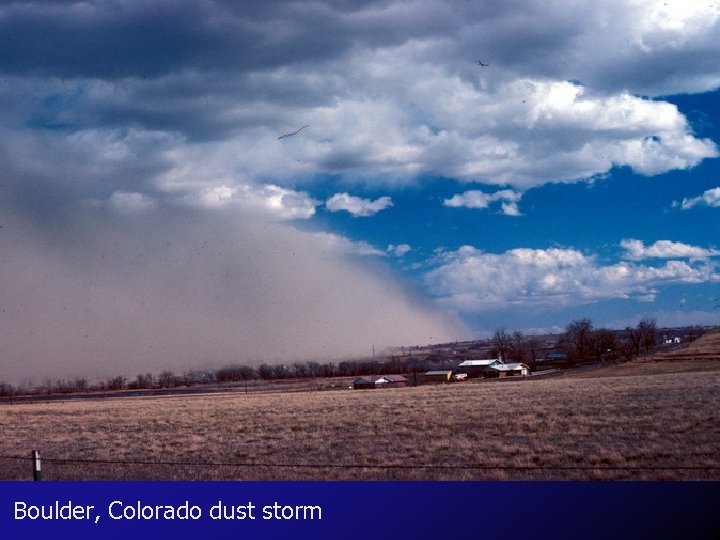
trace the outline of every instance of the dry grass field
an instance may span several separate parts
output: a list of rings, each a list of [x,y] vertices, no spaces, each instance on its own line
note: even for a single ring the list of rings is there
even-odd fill
[[[3,437],[0,447],[0,479],[31,479],[32,471],[28,458],[33,448],[42,452],[44,479],[183,480],[245,479],[462,480],[635,479],[657,480],[720,479],[720,362],[686,361],[661,364],[633,363],[563,377],[500,381],[476,381],[447,385],[365,391],[340,390],[257,395],[241,393],[109,399],[0,405],[0,427]]]

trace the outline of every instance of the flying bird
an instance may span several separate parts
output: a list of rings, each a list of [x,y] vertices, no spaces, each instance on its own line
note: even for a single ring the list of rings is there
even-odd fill
[[[482,67],[489,67],[490,65],[481,61],[482,60],[476,60],[476,62],[475,63]]]
[[[310,127],[309,125],[305,125],[295,131],[282,135],[278,138],[278,140],[296,135],[301,131],[306,128]]]

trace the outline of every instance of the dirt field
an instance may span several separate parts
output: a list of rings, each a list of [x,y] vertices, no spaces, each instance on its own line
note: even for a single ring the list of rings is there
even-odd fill
[[[335,391],[258,395],[240,393],[91,400],[1,405],[0,479],[31,479],[30,451],[37,448],[43,457],[43,477],[47,480],[74,479],[425,479],[429,480],[584,479],[720,479],[720,362],[635,363],[560,378],[481,382],[370,391]]]

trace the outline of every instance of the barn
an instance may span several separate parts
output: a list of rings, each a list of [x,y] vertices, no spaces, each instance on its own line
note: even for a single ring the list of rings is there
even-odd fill
[[[467,360],[460,363],[458,369],[460,372],[467,373],[468,377],[488,377],[497,376],[497,371],[493,369],[496,366],[504,365],[502,361],[498,359],[476,359],[474,360]]]

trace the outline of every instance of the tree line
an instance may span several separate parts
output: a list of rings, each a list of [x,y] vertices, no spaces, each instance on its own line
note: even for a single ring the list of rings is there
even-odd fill
[[[595,328],[590,318],[584,318],[571,321],[567,326],[552,350],[563,353],[566,365],[571,366],[581,362],[592,361],[628,361],[649,351],[659,344],[660,335],[655,318],[641,318],[636,326],[628,326],[621,330],[613,330],[606,328]],[[536,336],[525,336],[520,330],[509,333],[503,328],[496,330],[493,339],[493,350],[498,356],[506,361],[525,363],[532,369],[536,369],[538,362],[541,358],[540,351],[547,348]],[[692,337],[699,337],[701,331],[694,329]]]
[[[100,391],[163,389],[215,384],[249,383],[259,381],[422,373],[431,370],[453,370],[464,357],[449,353],[422,354],[322,363],[314,360],[284,364],[262,363],[258,365],[236,364],[212,370],[192,370],[179,374],[166,370],[156,373],[141,373],[132,378],[117,376],[92,384],[84,378],[46,380],[38,386],[27,385],[17,387],[0,381],[0,396],[51,393],[55,394]],[[630,360],[650,350],[657,345],[660,335],[655,319],[643,317],[635,327],[628,326],[622,330],[595,328],[588,317],[571,321],[550,350],[563,352],[564,361],[559,362],[567,367],[590,361],[617,361]],[[509,332],[502,328],[496,330],[490,342],[489,354],[506,362],[526,363],[533,371],[537,369],[549,346],[537,336],[524,334],[520,331]],[[703,332],[696,328],[694,338]]]
[[[0,396],[9,396],[21,394],[56,394],[99,391],[165,389],[216,384],[245,383],[253,381],[270,381],[315,378],[348,377],[405,373],[420,373],[434,369],[451,369],[456,366],[452,359],[432,355],[426,356],[395,357],[322,363],[317,361],[294,362],[287,364],[274,364],[262,363],[256,366],[244,364],[229,365],[215,370],[192,370],[182,373],[165,370],[158,373],[141,373],[132,378],[121,376],[115,376],[91,385],[85,378],[62,379],[46,379],[41,385],[16,387],[0,381]]]

